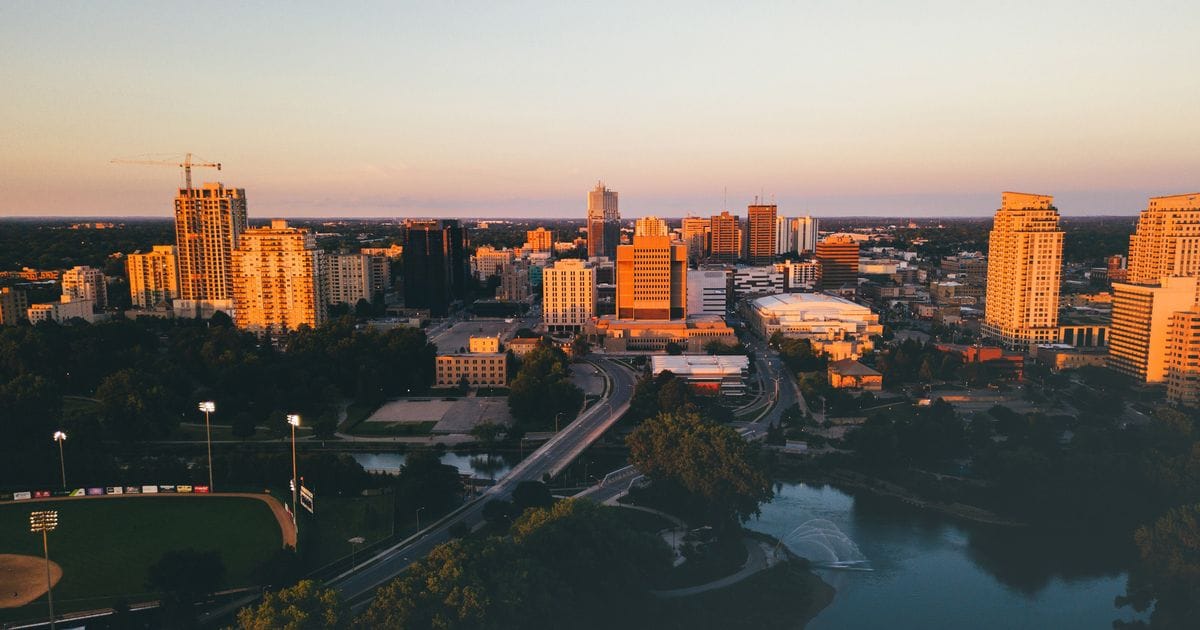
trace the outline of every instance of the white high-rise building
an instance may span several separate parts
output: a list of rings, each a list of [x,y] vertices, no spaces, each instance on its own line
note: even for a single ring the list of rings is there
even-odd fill
[[[794,219],[790,219],[786,217],[778,216],[776,219],[776,248],[775,253],[778,255],[784,255],[796,252],[796,233],[792,226]]]
[[[595,316],[597,296],[596,281],[596,268],[589,262],[573,259],[564,259],[541,270],[543,321],[550,332],[579,332]]]
[[[344,253],[327,253],[322,258],[325,270],[323,277],[325,285],[324,298],[328,304],[344,303],[353,306],[360,300],[372,301],[377,293],[384,292],[390,281],[390,272],[386,257],[361,253]]]
[[[714,314],[724,316],[726,313],[728,297],[728,276],[725,270],[698,269],[687,271],[687,313],[692,314]]]
[[[101,309],[105,308],[107,304],[107,293],[106,282],[102,270],[86,266],[77,266],[64,272],[62,278],[62,302],[69,302],[92,301],[94,308]]]
[[[795,250],[800,253],[811,252],[815,251],[818,240],[819,220],[811,216],[804,216],[791,219],[792,230],[795,235]]]

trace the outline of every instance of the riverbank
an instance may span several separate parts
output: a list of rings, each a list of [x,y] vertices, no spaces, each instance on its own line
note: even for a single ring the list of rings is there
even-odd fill
[[[980,507],[956,502],[948,503],[925,498],[901,486],[889,481],[847,469],[817,470],[808,469],[803,471],[795,471],[787,476],[802,482],[825,483],[838,487],[865,491],[877,495],[897,500],[912,506],[937,512],[954,518],[972,522],[1003,527],[1027,527],[1028,523],[1005,517]]]

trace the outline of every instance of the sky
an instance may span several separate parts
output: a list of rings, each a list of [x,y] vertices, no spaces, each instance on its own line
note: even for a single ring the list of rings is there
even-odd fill
[[[5,0],[0,9],[0,216],[169,216],[181,176],[175,167],[111,164],[112,158],[195,156],[224,165],[221,173],[197,168],[194,182],[215,180],[246,189],[251,217],[292,216],[583,216],[587,191],[600,179],[620,193],[622,216],[707,214],[752,203],[756,194],[777,203],[783,215],[985,216],[996,210],[1003,190],[1053,194],[1063,215],[1134,214],[1149,196],[1200,191],[1200,71],[1200,2],[923,2],[917,1],[677,2],[94,2]]]

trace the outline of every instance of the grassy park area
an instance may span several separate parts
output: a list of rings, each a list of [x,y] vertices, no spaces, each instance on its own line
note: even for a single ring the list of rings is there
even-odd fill
[[[34,510],[58,510],[58,528],[49,534],[50,557],[63,568],[63,578],[54,589],[56,609],[62,612],[102,607],[118,596],[134,602],[143,594],[149,598],[145,582],[147,568],[158,560],[164,552],[175,549],[219,550],[226,568],[225,587],[248,586],[254,569],[281,546],[281,533],[270,507],[258,500],[246,497],[143,497],[80,499],[45,502],[13,502],[0,505],[0,552],[42,557],[42,537],[29,532],[29,513]],[[18,609],[0,609],[0,621],[35,617],[45,606],[45,597]]]

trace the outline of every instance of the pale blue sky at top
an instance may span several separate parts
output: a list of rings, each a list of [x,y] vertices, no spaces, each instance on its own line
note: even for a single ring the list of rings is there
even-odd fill
[[[0,3],[0,215],[170,215],[177,168],[109,164],[111,158],[188,152],[225,164],[224,173],[197,170],[196,181],[216,179],[247,189],[251,216],[582,216],[585,193],[600,178],[620,192],[623,216],[705,214],[720,210],[726,188],[730,208],[742,208],[761,191],[786,214],[985,215],[996,209],[1002,189],[1054,194],[1064,214],[1132,213],[1144,207],[1147,196],[1200,190],[1200,36],[1200,2],[869,2],[657,3],[375,2],[345,3],[9,2]]]

